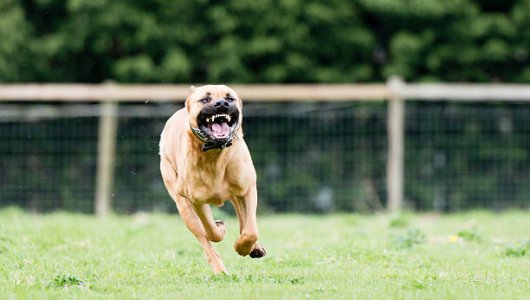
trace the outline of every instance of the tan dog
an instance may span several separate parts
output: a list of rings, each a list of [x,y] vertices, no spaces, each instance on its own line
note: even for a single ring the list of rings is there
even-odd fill
[[[233,247],[239,255],[257,258],[265,256],[265,249],[257,244],[258,232],[256,217],[257,200],[256,175],[249,151],[242,137],[242,101],[234,90],[224,85],[208,85],[197,88],[192,87],[184,108],[176,112],[167,122],[162,132],[160,142],[161,172],[166,188],[174,201],[184,222],[200,243],[215,274],[226,273],[224,264],[210,242],[218,242],[223,239],[226,229],[224,221],[214,221],[210,205],[222,206],[225,200],[229,200],[234,206],[240,224],[240,235]]]

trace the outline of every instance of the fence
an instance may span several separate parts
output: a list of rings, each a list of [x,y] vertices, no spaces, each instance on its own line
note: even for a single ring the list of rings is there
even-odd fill
[[[411,101],[412,112],[425,103],[434,111],[438,110],[441,114],[431,116],[439,119],[445,110],[439,107],[447,101],[491,103],[496,110],[504,111],[506,107],[499,107],[502,101],[508,105],[530,101],[530,87],[522,85],[480,85],[406,84],[398,80],[393,80],[386,84],[352,85],[233,85],[245,101],[245,127],[261,182],[260,195],[271,203],[285,201],[290,197],[299,197],[297,204],[276,203],[276,207],[283,207],[304,210],[304,198],[311,202],[315,209],[325,211],[334,206],[359,210],[359,204],[352,204],[351,198],[360,197],[367,199],[364,203],[375,209],[381,209],[385,198],[388,210],[398,210],[403,207],[404,195],[410,193],[414,198],[429,193],[435,208],[447,206],[446,194],[452,194],[451,199],[460,199],[458,193],[451,190],[451,172],[421,170],[415,158],[407,158],[405,132],[413,133],[415,129],[406,129],[408,124],[422,123],[420,112],[413,121],[405,109],[405,101]],[[188,86],[156,85],[117,85],[109,83],[101,85],[0,85],[0,101],[4,101],[0,114],[0,123],[4,128],[12,127],[13,135],[4,136],[0,152],[6,159],[0,166],[0,187],[7,190],[8,184],[32,175],[45,191],[57,180],[68,187],[45,197],[69,199],[67,208],[78,198],[86,199],[95,197],[95,213],[103,215],[116,205],[127,206],[126,202],[152,186],[157,197],[168,198],[160,183],[145,178],[159,178],[156,158],[150,155],[148,164],[155,167],[131,166],[128,156],[137,147],[156,152],[158,139],[152,132],[159,133],[165,119],[176,109],[189,92]],[[47,159],[34,159],[37,154],[20,149],[31,146],[37,137],[31,135],[29,144],[15,137],[24,134],[24,129],[16,129],[21,123],[41,119],[56,120],[56,124],[46,123],[42,131],[57,132],[78,143],[67,145],[76,153],[74,158],[63,149],[48,151],[49,156],[69,154],[61,160],[76,166],[63,168],[64,175],[55,176],[53,167],[40,167]],[[508,119],[505,131],[514,122],[521,123],[515,133],[522,136],[522,153],[518,157],[519,169],[514,176],[516,191],[514,197],[523,197],[515,203],[527,203],[525,196],[530,174],[528,167],[528,154],[524,151],[529,131],[526,120],[528,107],[523,104],[524,112]],[[33,180],[1,195],[5,199],[23,199],[30,208],[33,202],[39,201],[38,192],[23,193],[36,188]],[[433,149],[435,165],[447,165],[447,153],[436,153],[435,149],[448,141],[442,138],[437,142],[423,141]],[[274,151],[282,148],[285,132],[297,132],[288,140],[305,154],[287,148],[279,155]],[[405,172],[418,174],[416,178],[429,175],[433,182],[429,188],[413,180],[404,181],[407,176]],[[127,130],[149,132],[150,138],[146,141],[129,136]],[[79,174],[92,173],[92,163],[97,158],[93,180]],[[316,165],[317,171],[299,166],[296,161]],[[457,122],[467,116],[451,113],[451,122]],[[42,139],[57,139],[61,136],[47,133]],[[126,196],[117,198],[120,203],[111,203],[117,192]],[[419,137],[436,131],[424,133],[419,125],[416,133]],[[269,132],[261,136],[253,136],[252,132]],[[60,120],[61,116],[75,117],[68,121]],[[127,165],[127,172],[120,171],[120,165]],[[124,210],[142,209],[141,204]],[[421,144],[414,141],[410,146],[420,148]],[[448,123],[438,119],[438,127]],[[81,140],[80,132],[84,132],[86,141]],[[369,165],[362,160],[371,156]],[[94,149],[97,134],[97,152],[88,149]],[[76,182],[75,178],[84,178],[83,182]],[[274,111],[267,111],[267,107],[275,107]],[[117,133],[121,125],[125,132]],[[265,122],[251,121],[266,118]],[[147,118],[151,118],[152,122],[142,122]],[[286,184],[286,177],[293,184]]]

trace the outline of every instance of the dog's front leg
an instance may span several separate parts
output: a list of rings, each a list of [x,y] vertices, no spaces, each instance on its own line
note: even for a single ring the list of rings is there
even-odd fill
[[[201,220],[187,198],[180,196],[177,192],[177,175],[169,162],[162,159],[160,167],[164,183],[171,197],[175,202],[181,218],[187,227],[197,239],[201,245],[204,251],[208,261],[212,268],[215,274],[226,273],[226,269],[219,255],[213,247],[210,242],[206,231]]]
[[[226,273],[226,269],[222,261],[220,255],[216,251],[211,244],[204,226],[188,199],[180,196],[176,196],[176,202],[179,213],[181,217],[185,224],[188,228],[195,236],[201,245],[204,251],[207,258],[208,262],[211,266],[215,274]]]
[[[223,221],[217,220],[219,221],[214,221],[212,212],[210,206],[206,204],[194,204],[193,206],[205,229],[207,234],[208,239],[213,242],[219,242],[223,240],[226,230],[226,226]]]
[[[264,248],[257,243],[258,237],[258,230],[256,218],[257,200],[257,192],[255,184],[244,197],[237,197],[233,202],[237,216],[238,215],[240,226],[240,235],[234,245],[234,249],[239,255],[244,256],[249,255],[253,258],[257,258],[265,256],[266,252]]]

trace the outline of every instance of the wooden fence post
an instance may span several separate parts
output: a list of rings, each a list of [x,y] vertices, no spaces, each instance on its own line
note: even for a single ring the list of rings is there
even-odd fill
[[[396,212],[401,210],[403,206],[404,190],[404,174],[405,116],[405,102],[400,93],[400,89],[406,84],[399,78],[391,78],[387,84],[393,95],[388,99],[387,122],[388,152],[387,161],[387,210],[391,212]]]
[[[108,214],[112,209],[112,198],[114,187],[114,179],[116,152],[117,120],[117,111],[118,103],[108,101],[100,104],[100,114],[98,140],[97,167],[95,212],[98,217],[102,217]]]

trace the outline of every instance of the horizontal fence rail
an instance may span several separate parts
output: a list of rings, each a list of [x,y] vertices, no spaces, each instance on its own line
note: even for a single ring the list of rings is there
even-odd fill
[[[186,98],[190,91],[190,85],[121,85],[110,83],[104,84],[36,84],[0,85],[0,100],[9,101],[71,101],[75,102],[90,101],[120,101],[134,102],[157,101],[181,101]],[[231,85],[245,101],[311,101],[331,99],[340,101],[365,100],[381,100],[386,99],[390,96],[390,92],[386,85],[382,84],[326,84],[304,85],[299,84],[287,85],[236,85]]]
[[[472,101],[501,101],[524,102],[530,101],[530,85],[502,84],[447,84],[431,83],[409,84],[396,77],[383,84],[299,84],[285,85],[267,84],[231,85],[245,101],[259,102],[314,101],[389,101],[387,112],[387,138],[388,142],[387,157],[387,210],[394,211],[402,210],[404,193],[405,107],[406,100],[443,100]],[[117,125],[117,102],[170,102],[183,101],[189,93],[190,85],[162,85],[158,84],[144,85],[119,84],[108,82],[101,84],[0,84],[0,102],[10,102],[4,105],[15,109],[0,111],[0,118],[15,119],[26,115],[26,119],[31,119],[32,115],[53,117],[69,111],[67,107],[52,111],[47,110],[36,112],[31,110],[25,112],[12,102],[101,102],[101,110],[97,115],[100,119],[98,147],[97,184],[95,195],[96,211],[97,215],[105,215],[110,211],[113,190],[114,162],[116,158],[115,148]],[[82,111],[75,111],[80,115],[94,115],[93,108],[87,107]]]
[[[525,102],[530,101],[530,85],[502,84],[408,84],[404,84],[392,92],[405,100],[447,100],[470,101],[497,101],[501,100],[510,101],[521,101]]]
[[[245,101],[317,101],[322,100],[349,101],[386,100],[396,98],[407,100],[448,100],[471,101],[530,101],[530,85],[520,84],[447,84],[437,83],[409,84],[397,79],[392,79],[386,84],[291,84],[287,85],[265,84],[231,85]],[[102,102],[109,101],[114,102],[181,101],[186,98],[190,90],[190,85],[169,85],[159,84],[143,85],[106,83],[102,84],[0,84],[0,101],[29,101]]]

